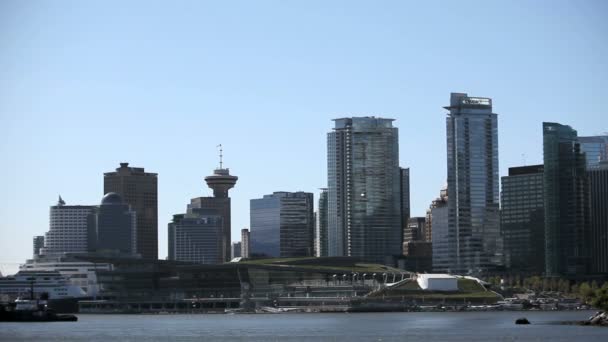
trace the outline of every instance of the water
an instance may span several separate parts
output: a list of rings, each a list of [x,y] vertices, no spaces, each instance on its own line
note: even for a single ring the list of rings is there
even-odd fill
[[[0,323],[0,341],[186,341],[320,341],[438,341],[538,341],[542,340],[561,341],[608,341],[608,328],[557,324],[555,322],[583,320],[594,313],[590,311],[580,312],[490,312],[400,313],[272,314],[230,315],[215,314],[199,315],[79,315],[79,322],[27,323]],[[526,316],[531,321],[531,325],[514,325],[515,318]]]

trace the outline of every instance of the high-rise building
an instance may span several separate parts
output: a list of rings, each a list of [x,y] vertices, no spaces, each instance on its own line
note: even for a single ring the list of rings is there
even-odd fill
[[[604,134],[606,135],[592,136],[578,137],[580,145],[581,151],[585,153],[586,157],[586,164],[588,169],[598,167],[600,162],[604,161],[608,161],[608,134]]]
[[[110,253],[124,255],[135,255],[136,251],[137,217],[135,212],[131,210],[129,205],[124,202],[121,196],[115,193],[108,193],[103,197],[100,205],[92,210],[88,217],[88,223],[87,244],[89,252],[106,253]]]
[[[410,172],[409,168],[400,168],[400,181],[401,215],[401,219],[403,228],[406,228],[408,221],[410,217]]]
[[[568,126],[555,123],[543,122],[543,129],[545,229],[545,254],[546,274],[550,276],[563,275],[579,275],[588,273],[590,259],[588,221],[588,187],[585,155],[581,150],[577,137],[577,131]]]
[[[190,262],[204,264],[218,264],[223,262],[224,258],[222,246],[222,217],[213,211],[205,210],[189,209],[188,213],[173,215],[173,221],[168,224],[169,239],[169,259],[172,260]]]
[[[232,259],[239,257],[241,257],[241,252],[242,248],[241,246],[241,242],[233,242],[231,248],[231,255]]]
[[[271,195],[265,195],[260,199],[251,199],[250,205],[251,255],[274,257],[290,257],[313,256],[314,235],[313,194],[304,192],[275,192]]]
[[[492,112],[492,102],[490,98],[471,97],[462,93],[452,93],[449,106],[443,107],[449,111],[447,119],[447,146],[448,188],[449,192],[448,205],[449,235],[454,236],[455,257],[452,261],[451,270],[457,272],[477,272],[495,268],[502,261],[499,216],[499,186],[497,114]]]
[[[33,239],[33,257],[35,258],[40,255],[40,252],[43,247],[44,249],[44,236],[34,236]]]
[[[405,252],[405,247],[408,243],[416,241],[424,241],[425,233],[426,229],[425,227],[426,217],[412,217],[408,219],[408,220],[403,232],[403,240],[404,250]]]
[[[394,257],[401,254],[402,228],[401,178],[399,165],[398,130],[392,124],[393,119],[369,117],[336,118],[334,130],[328,134],[328,256],[353,256],[368,262],[394,264]]]
[[[328,193],[327,188],[322,188],[320,194],[318,204],[318,209],[317,216],[316,233],[317,257],[328,257]]]
[[[213,175],[204,178],[209,188],[213,189],[214,197],[193,197],[187,207],[187,214],[173,215],[173,222],[168,224],[169,236],[169,258],[173,260],[188,261],[209,264],[218,264],[230,261],[231,257],[231,237],[230,230],[231,202],[227,192],[236,184],[238,177],[229,174],[229,169],[223,169],[222,159],[220,157],[220,167],[214,170]]]
[[[527,272],[538,275],[543,273],[545,268],[544,255],[545,244],[544,237],[544,182],[543,165],[526,166],[509,168],[509,175],[502,177],[501,216],[501,232],[503,236],[504,246],[505,266],[513,272]]]
[[[50,219],[49,230],[45,235],[44,244],[46,245],[42,248],[40,253],[46,255],[68,253],[85,253],[88,251],[87,238],[87,218],[95,206],[71,205],[66,205],[60,196],[57,205],[50,207]]]
[[[588,170],[590,194],[590,226],[591,242],[590,246],[591,252],[591,272],[604,274],[608,273],[608,161],[602,161],[595,167]]]
[[[250,234],[249,229],[245,228],[241,230],[241,257],[244,258],[249,258],[250,256]]]
[[[222,226],[221,233],[222,237],[221,246],[221,252],[223,256],[223,261],[226,262],[230,260],[231,238],[231,199],[228,193],[230,189],[234,187],[238,179],[238,176],[230,175],[229,168],[223,168],[223,163],[220,154],[220,167],[214,170],[214,174],[204,178],[209,188],[213,189],[214,197],[202,197],[197,204],[201,208],[207,208],[216,210],[218,215],[222,217]]]
[[[136,246],[136,251],[142,258],[151,259],[158,259],[158,181],[157,174],[145,172],[144,168],[130,167],[128,163],[120,163],[120,167],[114,172],[104,173],[104,194],[112,192],[116,193],[137,213]]]
[[[427,241],[432,242],[432,257],[433,271],[440,272],[447,272],[450,268],[455,257],[455,249],[454,245],[456,240],[454,235],[449,235],[448,224],[448,199],[447,186],[440,190],[440,196],[433,200],[427,212],[426,226],[427,232]],[[429,232],[431,236],[428,238]]]

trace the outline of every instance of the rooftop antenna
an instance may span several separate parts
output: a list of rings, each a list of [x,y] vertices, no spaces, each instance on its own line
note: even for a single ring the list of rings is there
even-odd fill
[[[218,144],[220,145],[215,146],[219,148],[220,167],[218,168],[223,169],[223,153],[222,144]]]

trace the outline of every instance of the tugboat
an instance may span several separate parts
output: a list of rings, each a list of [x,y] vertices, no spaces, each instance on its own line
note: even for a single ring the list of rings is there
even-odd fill
[[[0,304],[0,322],[42,322],[65,321],[77,321],[77,317],[73,315],[61,315],[56,313],[47,307],[48,293],[42,293],[39,299],[34,299],[34,281],[32,281],[30,291],[30,299],[24,299],[18,298],[12,303],[5,305]]]

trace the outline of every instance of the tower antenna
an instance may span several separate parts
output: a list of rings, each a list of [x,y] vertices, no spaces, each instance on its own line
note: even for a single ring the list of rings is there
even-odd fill
[[[219,153],[220,167],[218,168],[223,169],[223,153],[222,144],[220,144],[215,147],[219,147]]]

